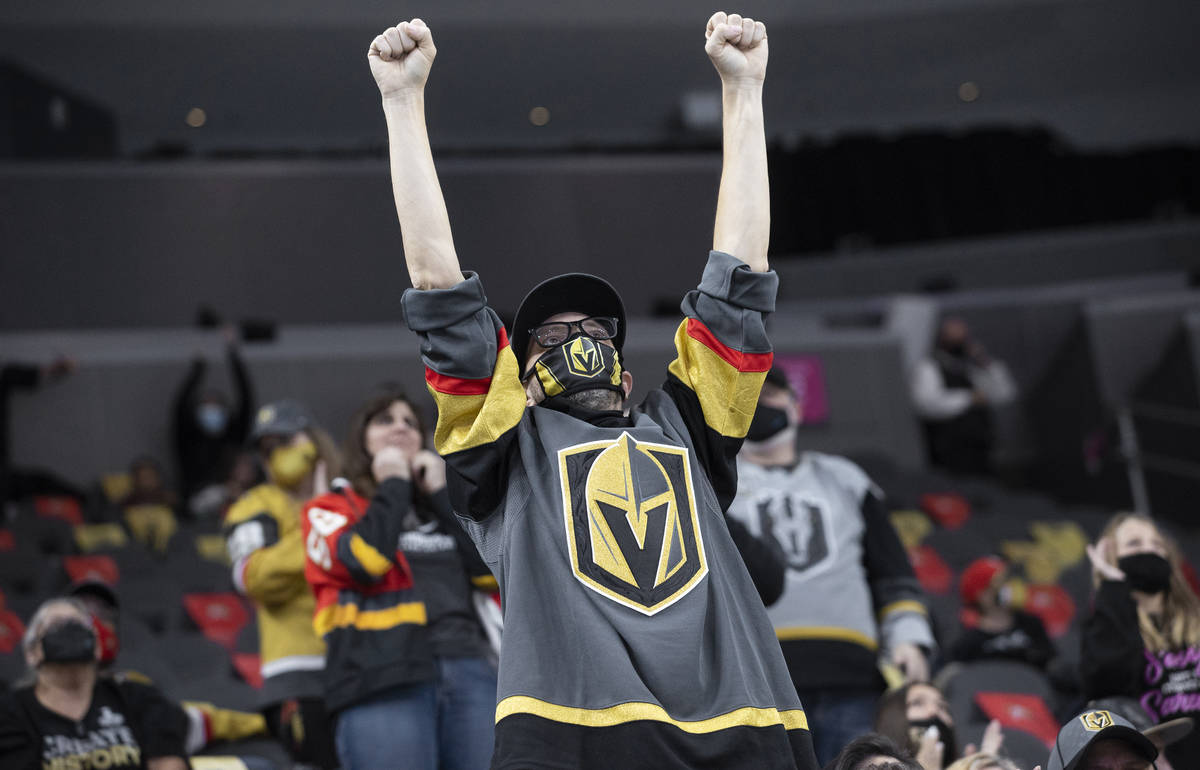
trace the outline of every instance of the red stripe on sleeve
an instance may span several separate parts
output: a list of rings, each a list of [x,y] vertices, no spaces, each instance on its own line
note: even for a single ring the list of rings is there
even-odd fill
[[[425,371],[425,378],[430,387],[440,393],[451,395],[465,396],[484,395],[489,392],[492,377],[477,379],[458,378],[441,374],[426,366]]]
[[[491,377],[477,379],[459,378],[441,374],[426,366],[425,377],[427,382],[436,392],[452,395],[468,396],[475,395],[485,395],[490,391]],[[510,345],[506,330],[502,326],[498,329],[497,338],[497,350],[498,354]]]
[[[765,372],[770,370],[773,360],[773,353],[745,353],[729,347],[720,342],[710,330],[698,319],[688,318],[686,330],[688,336],[696,340],[711,350],[727,363],[740,372]]]

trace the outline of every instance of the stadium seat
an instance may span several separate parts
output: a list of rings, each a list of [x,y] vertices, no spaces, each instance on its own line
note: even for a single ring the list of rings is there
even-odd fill
[[[956,722],[964,723],[985,721],[984,714],[976,700],[976,694],[983,692],[1029,695],[1040,699],[1048,705],[1054,702],[1053,690],[1046,675],[1036,668],[1022,663],[1005,661],[979,661],[970,663],[949,665],[939,677],[939,682]]]
[[[228,649],[233,649],[240,631],[250,620],[252,616],[241,597],[233,593],[189,593],[182,598],[188,615],[206,638],[223,646]]]
[[[181,632],[166,635],[159,640],[155,646],[155,655],[173,668],[178,683],[210,678],[216,680],[229,679],[232,666],[229,652],[218,644],[198,634]],[[202,700],[212,700],[202,694],[185,696],[190,698]]]
[[[161,576],[149,575],[130,575],[122,569],[123,581],[117,588],[117,593],[122,609],[122,614],[139,618],[155,634],[160,635],[175,631],[182,627],[183,610],[182,605],[182,592],[174,582]]]
[[[246,683],[256,689],[261,689],[263,682],[261,671],[261,660],[258,653],[236,652],[232,656],[235,669]]]
[[[63,558],[63,566],[71,583],[77,583],[89,580],[97,580],[111,586],[116,586],[120,581],[120,573],[116,563],[110,556],[102,555],[91,555],[89,556],[68,556]]]
[[[21,516],[9,524],[19,550],[26,553],[33,552],[49,555],[60,555],[74,553],[76,549],[72,523],[65,519],[52,516]]]
[[[88,553],[103,549],[119,549],[129,544],[128,536],[123,528],[119,524],[111,523],[89,524],[74,527],[73,532],[75,542],[79,550],[84,553]]]

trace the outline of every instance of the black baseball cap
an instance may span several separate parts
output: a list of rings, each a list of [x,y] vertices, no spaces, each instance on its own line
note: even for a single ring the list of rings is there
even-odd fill
[[[1158,751],[1154,744],[1126,719],[1110,710],[1097,709],[1078,714],[1061,728],[1047,763],[1047,770],[1074,770],[1090,746],[1100,740],[1115,739],[1124,742],[1136,753],[1152,763],[1157,757]]]
[[[94,597],[115,610],[119,608],[119,601],[113,588],[106,582],[94,578],[90,578],[75,583],[67,590],[67,595],[73,597]]]
[[[261,406],[256,414],[250,436],[250,442],[256,442],[265,436],[285,436],[297,433],[310,427],[314,422],[306,408],[295,399],[283,399]]]
[[[538,284],[526,296],[517,310],[510,338],[512,349],[522,369],[530,338],[530,330],[552,315],[564,312],[579,312],[589,316],[613,317],[618,319],[617,333],[612,342],[618,351],[622,350],[626,332],[626,320],[624,307],[620,297],[612,285],[602,278],[587,273],[569,273],[550,278]]]

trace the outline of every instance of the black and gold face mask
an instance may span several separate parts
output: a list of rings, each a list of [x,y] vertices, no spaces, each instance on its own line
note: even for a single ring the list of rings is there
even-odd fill
[[[537,379],[547,399],[593,389],[609,389],[624,395],[621,385],[622,368],[619,353],[615,349],[581,333],[577,333],[562,344],[544,353],[534,364],[526,379],[533,377]]]

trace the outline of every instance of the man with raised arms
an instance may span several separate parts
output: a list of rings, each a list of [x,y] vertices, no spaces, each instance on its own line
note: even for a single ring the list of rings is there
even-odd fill
[[[499,676],[494,768],[816,768],[806,719],[755,585],[734,542],[746,532],[729,526],[724,514],[736,489],[736,457],[773,357],[762,318],[773,309],[778,277],[768,268],[769,202],[762,99],[768,50],[763,23],[722,11],[708,20],[705,49],[722,78],[724,157],[712,248],[697,289],[686,294],[666,382],[630,410],[631,374],[621,366],[626,323],[621,299],[609,282],[587,274],[559,275],[536,286],[523,301],[510,334],[487,304],[479,274],[461,271],[426,135],[423,91],[436,51],[430,29],[418,18],[386,30],[370,46],[369,61],[382,95],[389,135],[393,186],[412,289],[403,296],[404,320],[420,337],[427,384],[439,407],[434,443],[447,462],[452,502],[501,587],[505,622]]]

